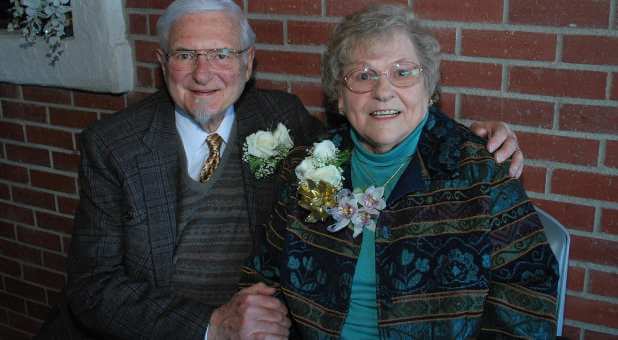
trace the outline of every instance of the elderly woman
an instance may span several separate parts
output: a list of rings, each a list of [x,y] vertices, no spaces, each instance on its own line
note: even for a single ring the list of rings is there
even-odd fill
[[[270,224],[258,231],[254,252],[243,269],[243,286],[260,281],[278,288],[293,321],[292,333],[307,339],[343,338],[348,339],[403,338],[407,339],[532,338],[538,339],[551,338],[555,331],[556,261],[546,240],[539,220],[519,181],[508,176],[508,164],[498,164],[485,149],[485,142],[432,106],[431,95],[435,91],[439,76],[439,47],[437,41],[417,24],[404,7],[382,5],[369,8],[346,18],[335,30],[324,59],[322,85],[349,123],[350,129],[314,145],[309,151],[295,149],[283,165],[278,177],[281,193]]]

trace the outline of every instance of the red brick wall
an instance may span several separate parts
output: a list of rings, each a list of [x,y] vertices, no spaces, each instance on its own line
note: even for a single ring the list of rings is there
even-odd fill
[[[566,313],[566,333],[573,339],[610,339],[618,333],[618,0],[398,0],[387,2],[409,4],[437,35],[444,51],[443,74],[443,107],[459,119],[499,119],[509,122],[518,134],[528,160],[523,182],[534,201],[564,223],[572,233],[572,242]],[[171,0],[126,0],[130,36],[135,48],[137,87],[134,92],[121,95],[97,94],[68,89],[35,87],[16,84],[0,84],[0,338],[27,338],[38,329],[65,282],[64,263],[71,237],[73,215],[78,199],[76,177],[78,157],[76,146],[80,130],[92,122],[153,92],[162,83],[153,52],[156,47],[155,24],[158,16]],[[247,11],[258,36],[257,69],[256,77],[260,86],[285,90],[298,94],[313,113],[324,112],[319,80],[319,62],[324,43],[335,22],[342,16],[375,1],[359,0],[237,0]]]

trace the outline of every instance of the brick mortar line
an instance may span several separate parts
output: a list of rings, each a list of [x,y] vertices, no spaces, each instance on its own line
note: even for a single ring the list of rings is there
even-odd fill
[[[618,235],[605,233],[588,232],[576,229],[569,228],[569,234],[572,236],[576,236],[589,238],[598,240],[602,240],[614,242],[618,242]]]
[[[25,185],[21,183],[16,182],[12,182],[4,180],[0,180],[0,183],[19,187],[21,189],[29,189],[47,194],[53,195],[54,203],[57,203],[56,197],[60,192],[44,188],[40,188],[29,185]],[[35,210],[47,213],[52,213],[57,216],[72,219],[74,218],[75,214],[69,214],[63,213],[57,210],[50,210],[50,209],[34,205],[27,205]],[[10,202],[21,204],[26,204],[13,200],[16,198],[12,197],[11,198]],[[67,198],[79,199],[79,195],[75,195],[75,197],[64,197]],[[0,201],[5,201],[7,200],[0,199]],[[56,204],[57,209],[59,204]]]
[[[554,64],[560,64],[563,58],[564,48],[564,35],[562,34],[557,34],[556,39],[556,46]]]
[[[86,128],[77,128],[67,127],[63,125],[58,125],[51,123],[45,123],[33,121],[23,119],[11,118],[6,119],[0,119],[2,121],[19,124],[24,124],[24,127],[28,126],[46,128],[53,128],[50,130],[55,130],[74,134],[79,133]],[[90,111],[88,112],[98,113],[98,111]],[[78,107],[73,107],[74,109]]]
[[[614,274],[618,274],[618,266],[613,266],[603,265],[595,263],[578,260],[569,260],[569,267],[573,267],[583,269],[590,269],[601,272],[605,273]]]
[[[26,280],[27,279],[20,278],[18,279],[14,277],[8,275],[6,276],[19,281],[27,282],[27,283],[37,287],[49,290],[60,293],[62,290],[58,291],[57,292],[55,288],[44,286],[38,283]],[[14,295],[14,296],[19,297],[32,302],[38,303],[42,303],[38,301],[27,297],[26,296],[16,295],[15,296],[16,293],[11,292],[5,289],[4,291],[8,294]],[[46,297],[47,299],[47,293],[46,295],[45,293]],[[28,314],[24,314],[22,315],[26,315]]]
[[[257,80],[285,81],[296,82],[301,82],[310,83],[314,84],[321,85],[320,75],[312,76],[313,77],[307,76],[293,75],[277,73],[261,72],[254,72],[254,76],[255,76]]]
[[[545,167],[546,171],[544,191],[542,194],[544,199],[548,198],[552,193],[552,187],[553,173],[554,169],[551,167]],[[529,197],[533,197],[535,195],[531,195],[531,192],[526,191],[529,196]],[[528,161],[524,161],[524,164],[529,164],[532,162]],[[595,205],[594,210],[599,209]],[[524,169],[525,171],[525,166]]]
[[[158,38],[156,35],[139,35],[139,36],[144,38],[140,39],[134,39],[130,38],[133,36],[137,36],[134,34],[129,34],[128,37],[129,42],[143,41],[159,43]],[[134,46],[132,46],[133,50],[135,50]]]
[[[107,109],[96,109],[85,107],[78,106],[75,104],[62,104],[50,102],[44,102],[33,100],[26,99],[6,98],[8,99],[1,99],[8,102],[16,103],[29,104],[43,106],[47,109],[48,108],[68,109],[72,111],[80,111],[98,113],[102,111],[110,111]],[[46,115],[49,116],[50,113],[46,111]],[[13,118],[9,118],[5,117],[5,119],[15,119]]]
[[[148,8],[144,8],[124,7],[125,14],[129,15],[130,14],[142,14],[153,15],[151,14],[159,15],[163,14],[164,10],[160,9]]]
[[[593,219],[593,231],[594,233],[607,234],[602,231],[602,209],[595,209]]]
[[[509,14],[510,4],[509,0],[503,0],[502,17],[502,21],[503,23],[507,23],[509,20]]]
[[[618,1],[614,0],[610,2],[609,19],[609,27],[615,30],[618,28],[616,25],[617,25],[616,20],[618,20],[617,15],[614,13],[618,13],[618,7],[617,9],[618,3],[617,5]]]
[[[618,335],[618,328],[611,328],[607,327],[575,320],[565,318],[564,324],[571,327],[583,329],[585,331],[591,331],[610,334],[611,335]],[[584,332],[580,332],[580,339],[584,339]]]
[[[146,41],[151,42],[153,38],[157,40],[155,42],[159,43],[158,38],[158,36],[147,33],[143,34],[131,33],[127,33],[127,39],[134,42],[137,41]],[[133,50],[135,51],[134,47]]]
[[[587,300],[602,302],[608,303],[611,304],[618,305],[618,298],[609,297],[607,296],[601,295],[585,292],[581,292],[569,290],[566,291],[569,293],[568,295],[576,297],[583,298]],[[618,331],[618,329],[615,330]]]
[[[51,173],[53,174],[62,175],[76,179],[78,175],[77,172],[71,172],[64,170],[62,170],[46,167],[40,165],[18,162],[14,161],[3,158],[1,159],[1,163],[17,166],[24,167],[30,170],[34,170]],[[70,194],[69,192],[64,194]],[[11,182],[14,183],[19,183],[17,182]],[[0,180],[1,182],[5,180]]]
[[[28,205],[27,204],[15,201],[8,201],[0,198],[0,202],[4,203],[9,204],[15,205],[19,207],[33,210],[35,212],[42,212],[46,213],[51,212],[60,217],[66,217],[64,218],[74,219],[74,215],[69,215],[50,210],[36,206]],[[38,227],[38,221],[35,215],[33,215],[35,222],[34,228],[35,226],[43,230],[49,231],[53,231],[57,233],[63,233],[63,235],[71,235],[71,233],[64,234],[66,233],[49,229],[42,227]],[[22,225],[23,223],[15,221],[12,222]],[[8,220],[7,218],[2,220]]]
[[[607,152],[607,140],[602,140],[599,145],[598,161],[597,166],[602,167],[606,166],[605,165],[606,158],[605,156]]]
[[[501,84],[500,93],[507,93],[509,89],[510,79],[510,74],[508,65],[502,65],[501,68]]]
[[[537,167],[544,167],[548,169],[555,170],[568,170],[578,172],[584,172],[590,174],[601,175],[613,177],[614,176],[618,176],[618,169],[606,167],[598,167],[559,162],[554,161],[542,160],[529,160],[525,159],[525,164]],[[612,201],[602,201],[605,202],[614,202]],[[615,203],[618,205],[618,202]]]
[[[22,227],[38,232],[43,231],[47,233],[52,234],[61,238],[60,243],[62,247],[62,238],[67,236],[71,236],[73,234],[68,234],[64,233],[54,230],[48,229],[34,225],[30,225],[23,223],[14,221],[4,218],[0,218],[0,222],[1,221],[8,223],[14,223]],[[63,250],[58,251],[42,247],[21,241],[17,239],[17,232],[16,235],[16,239],[10,240],[18,243],[24,245],[41,250],[51,251],[55,253],[61,254]]]
[[[51,271],[56,274],[64,274],[66,278],[67,273],[50,267],[46,267],[45,265],[41,264],[42,265],[32,263],[18,258],[12,258],[5,255],[0,255],[0,258],[9,259],[7,260],[12,260],[21,264],[25,264],[38,269],[44,269],[48,271]],[[66,255],[64,254],[49,250],[45,250],[48,252],[52,252],[56,255]],[[29,282],[33,282],[25,279],[22,280]],[[35,248],[37,247],[33,247],[31,248]],[[9,276],[8,273],[7,276]]]
[[[441,61],[452,61],[471,62],[521,67],[542,68],[554,70],[588,71],[603,72],[618,72],[618,65],[598,64],[580,64],[563,62],[545,61],[539,61],[519,59],[512,59],[488,57],[471,56],[447,54],[441,54]]]
[[[321,107],[311,106],[306,106],[306,110],[307,109],[309,113],[316,113],[325,112],[325,109]]]
[[[137,86],[130,92],[139,92],[151,94],[157,92],[159,89],[155,87],[147,87]],[[111,111],[113,113],[119,111]],[[110,110],[107,110],[105,111],[109,111]],[[121,110],[123,110],[122,108]]]
[[[335,24],[340,22],[344,17],[328,16],[316,16],[285,14],[268,13],[249,12],[246,17],[250,20],[258,20],[281,21],[295,21],[308,22],[327,23],[331,23]]]
[[[7,145],[13,145],[22,146],[40,149],[48,151],[54,151],[58,152],[63,151],[63,153],[69,153],[72,151],[71,150],[49,145],[43,144],[37,144],[29,142],[15,141],[16,140],[6,139],[0,138],[0,141],[5,143]],[[50,164],[52,160],[52,155],[50,153]],[[0,158],[5,160],[10,161],[9,159],[5,158]],[[22,164],[30,164],[28,163],[19,163]]]
[[[53,195],[57,197],[76,199],[80,199],[78,194],[69,194],[64,192],[54,191],[46,188],[42,188],[34,187],[31,185],[18,182],[14,182],[3,179],[0,179],[0,183],[11,185],[17,185],[22,188],[27,188]],[[55,211],[56,214],[60,214],[66,217],[74,217],[74,214],[67,214],[59,212],[60,211]]]
[[[618,32],[609,28],[578,28],[523,24],[501,23],[492,23],[457,21],[440,20],[420,19],[420,21],[425,27],[432,28],[459,28],[471,30],[500,31],[509,31],[535,33],[561,33],[571,35],[582,35],[601,36],[618,37]],[[342,20],[342,16],[319,16],[284,14],[268,13],[249,12],[247,15],[248,19],[276,21],[284,21],[289,20],[306,22],[329,23],[337,23]]]
[[[458,21],[421,20],[421,22],[425,27],[432,28],[460,28],[466,30],[499,31],[508,31],[534,33],[551,33],[556,34],[560,33],[568,35],[580,35],[601,36],[618,37],[618,33],[616,30],[595,28],[576,28],[548,26],[521,24],[507,24],[481,23]]]
[[[570,196],[558,194],[549,193],[549,194],[538,193],[531,191],[526,191],[529,198],[534,199],[539,199],[561,203],[566,203],[573,204],[595,208],[608,209],[614,210],[618,209],[618,203],[608,201],[604,201],[593,199],[583,198],[575,196]],[[606,233],[603,235],[612,235]]]
[[[254,46],[259,50],[265,51],[288,52],[297,52],[318,54],[322,54],[326,49],[326,47],[322,45],[290,45],[286,44],[282,45],[268,44],[259,43]]]
[[[553,115],[552,130],[560,130],[560,115],[561,103],[557,102],[554,102],[553,105]]]
[[[618,77],[618,73],[612,73],[607,77],[606,84],[606,98],[610,100],[612,93],[613,86],[614,87],[618,86],[618,81],[616,78]]]
[[[137,70],[138,65],[140,67],[150,68],[152,70],[158,69],[160,67],[158,63],[158,62],[154,61],[156,62],[149,63],[141,61],[136,61],[135,59],[135,65]]]
[[[540,101],[550,103],[554,103],[580,105],[613,107],[618,107],[618,100],[596,99],[592,99],[569,97],[550,96],[517,92],[507,92],[503,93],[498,90],[485,89],[479,88],[473,88],[450,86],[442,86],[441,89],[446,93],[471,95],[484,96],[499,97],[509,99],[519,99],[535,101]]]
[[[566,130],[555,130],[544,128],[510,123],[509,125],[514,131],[519,132],[523,132],[541,134],[549,136],[578,138],[598,141],[609,140],[618,140],[618,134],[597,133],[589,132],[576,131]],[[476,120],[469,119],[460,119],[459,121],[464,124],[469,125]]]

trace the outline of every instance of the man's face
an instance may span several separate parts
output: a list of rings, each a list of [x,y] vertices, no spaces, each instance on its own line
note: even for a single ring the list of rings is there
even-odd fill
[[[236,56],[232,67],[228,69],[214,69],[204,55],[199,57],[194,67],[183,70],[171,67],[165,52],[161,50],[157,50],[157,56],[162,68],[167,87],[176,105],[191,115],[209,131],[215,131],[223,118],[225,110],[239,98],[251,74],[254,51],[252,47],[247,53],[247,60],[245,64],[243,56]],[[168,54],[183,50],[205,50],[219,48],[229,48],[240,51],[246,46],[241,46],[239,24],[236,19],[223,12],[201,12],[180,17],[173,25],[170,31]]]

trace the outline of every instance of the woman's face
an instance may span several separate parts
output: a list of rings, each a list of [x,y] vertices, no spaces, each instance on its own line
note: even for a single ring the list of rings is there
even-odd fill
[[[393,85],[383,73],[371,91],[364,93],[355,93],[345,87],[341,88],[338,103],[339,110],[344,113],[347,119],[363,140],[364,145],[369,150],[376,153],[383,153],[389,151],[409,135],[422,120],[427,110],[429,98],[422,76],[414,85],[407,87],[398,87]],[[344,76],[356,68],[367,66],[378,72],[388,71],[394,63],[410,62],[421,65],[414,46],[404,33],[397,32],[391,35],[372,40],[372,44],[359,44],[354,50],[352,62],[344,67],[343,72]]]

